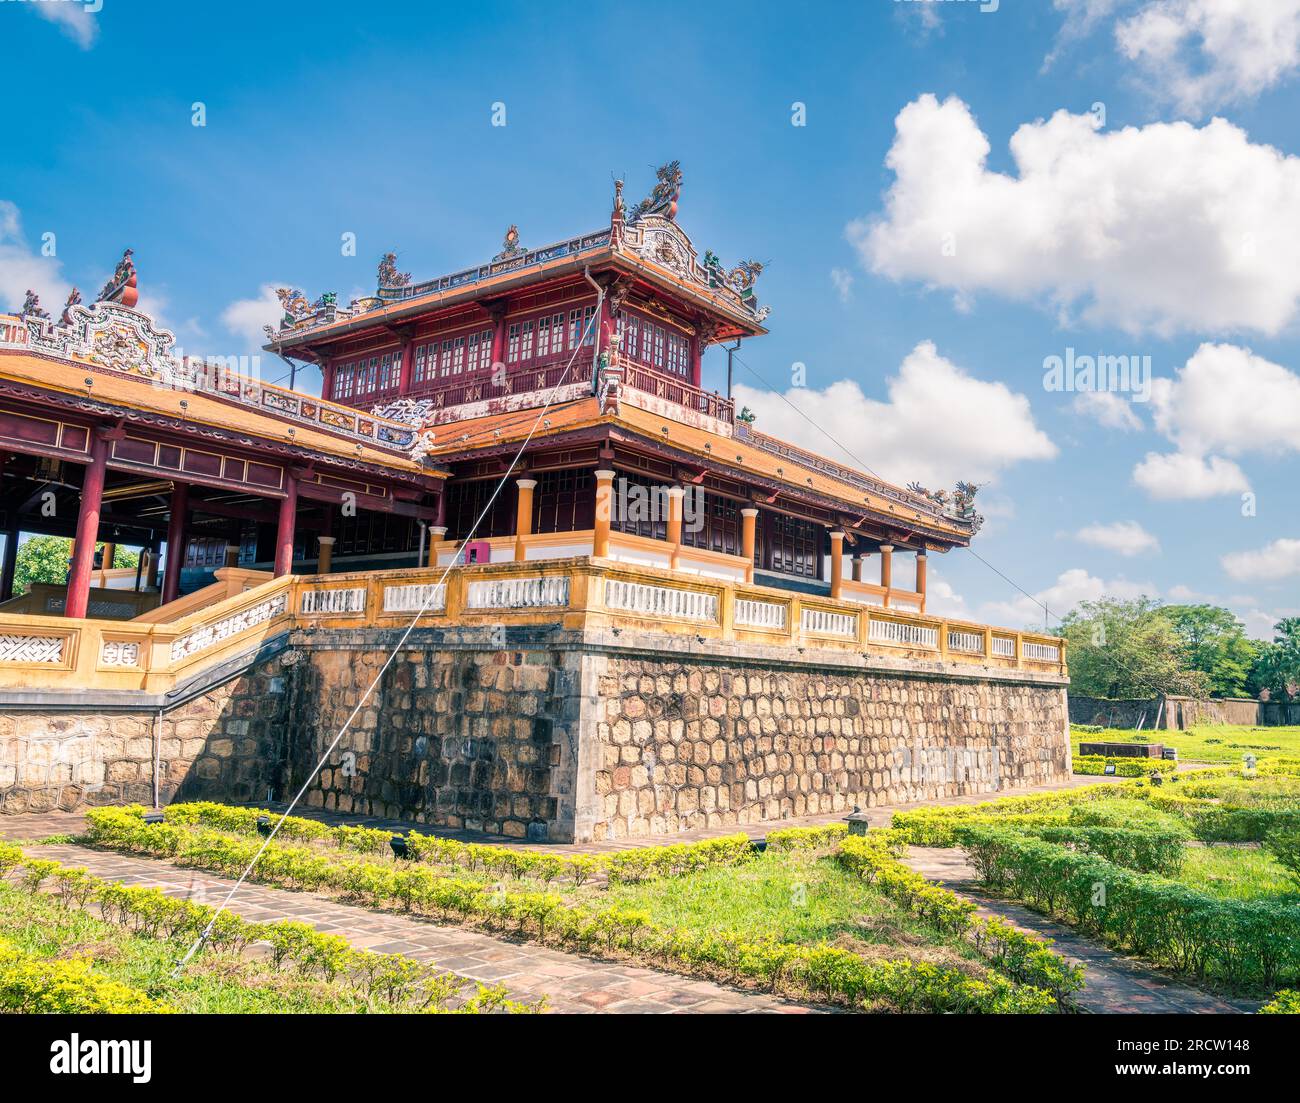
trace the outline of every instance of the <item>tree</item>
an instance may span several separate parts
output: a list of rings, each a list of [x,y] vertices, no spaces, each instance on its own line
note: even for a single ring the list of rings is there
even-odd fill
[[[1206,674],[1209,694],[1220,697],[1239,697],[1247,694],[1250,675],[1263,644],[1247,638],[1243,624],[1228,610],[1211,604],[1163,606],[1158,613],[1168,620],[1184,646],[1192,669]]]
[[[67,580],[72,549],[72,541],[67,538],[51,536],[30,536],[20,544],[16,555],[14,589],[15,594],[26,593],[32,583],[64,584]],[[139,553],[118,545],[114,558],[114,567],[137,567],[139,559]],[[99,544],[96,551],[102,551],[103,545]]]
[[[1163,694],[1206,696],[1208,676],[1192,667],[1187,645],[1161,611],[1157,603],[1145,597],[1130,601],[1105,598],[1083,603],[1063,620],[1057,632],[1067,639],[1072,690],[1077,694],[1115,699],[1150,697]]]
[[[1265,692],[1272,698],[1290,699],[1300,696],[1300,616],[1280,620],[1275,626],[1274,642],[1262,646],[1250,676],[1251,689],[1256,693]]]

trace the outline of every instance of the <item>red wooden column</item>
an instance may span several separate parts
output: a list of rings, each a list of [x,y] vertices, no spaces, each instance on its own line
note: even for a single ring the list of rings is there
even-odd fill
[[[160,604],[166,604],[179,598],[180,581],[186,550],[186,527],[189,491],[188,483],[174,482],[172,492],[166,541],[167,550]]]
[[[491,362],[490,367],[494,372],[497,364],[505,364],[507,335],[506,316],[506,309],[503,305],[489,312],[494,326],[491,353]]]
[[[276,548],[273,572],[274,578],[291,573],[294,547],[298,479],[294,474],[286,472],[286,480],[285,485],[286,495],[280,502],[277,527]]]
[[[80,506],[65,604],[65,615],[70,618],[84,618],[88,610],[89,595],[106,472],[108,441],[102,430],[92,430],[90,444],[90,462],[85,471]]]

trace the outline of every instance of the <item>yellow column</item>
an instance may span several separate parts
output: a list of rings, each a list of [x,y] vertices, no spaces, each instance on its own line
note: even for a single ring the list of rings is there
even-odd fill
[[[916,578],[915,587],[920,596],[920,611],[925,614],[926,608],[927,562],[926,548],[918,549],[916,560]]]
[[[442,541],[448,530],[446,526],[430,526],[428,530],[429,536],[429,543],[427,551],[427,569],[438,569],[438,555],[437,544]]]
[[[332,554],[336,538],[331,536],[318,536],[319,549],[317,574],[323,575],[331,572],[332,564]]]
[[[600,469],[595,472],[597,483],[593,553],[594,557],[603,558],[608,556],[613,503],[613,481],[615,474],[614,470]]]
[[[852,576],[853,580],[859,582],[863,581],[864,565],[866,558],[865,554],[861,553],[852,557]]]
[[[845,535],[843,531],[836,530],[830,533],[831,547],[831,588],[830,595],[832,599],[840,599],[842,592],[843,570],[843,543]]]
[[[113,568],[115,557],[116,545],[112,543],[105,543],[102,550],[100,578],[100,587],[107,587],[107,571]]]
[[[892,553],[894,549],[892,545],[880,545],[881,557],[880,586],[886,591],[883,600],[886,607],[890,606],[890,598],[889,591],[892,585]]]
[[[754,580],[755,563],[756,519],[758,515],[758,509],[750,507],[741,510],[742,524],[742,554],[746,561],[745,570],[745,582],[752,584]]]
[[[534,491],[537,485],[537,480],[529,478],[517,479],[518,495],[517,499],[516,538],[514,552],[514,560],[519,563],[526,559],[526,544],[524,538],[532,534]]]
[[[672,568],[677,569],[681,542],[683,518],[683,507],[685,488],[678,486],[674,486],[667,489],[668,509],[666,541],[671,547],[671,557],[670,564]]]

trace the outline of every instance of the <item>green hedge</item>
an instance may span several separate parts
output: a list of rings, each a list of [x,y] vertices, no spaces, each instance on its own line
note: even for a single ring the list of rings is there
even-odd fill
[[[955,934],[968,935],[994,966],[1012,979],[1051,992],[1059,1005],[1064,1005],[1072,993],[1084,987],[1083,966],[1071,965],[1050,948],[1052,942],[1029,934],[998,918],[984,919],[975,916],[976,905],[911,870],[898,859],[903,842],[896,831],[873,831],[861,836],[847,836],[841,843],[836,856],[843,866],[871,883],[903,907],[941,929]]]
[[[958,970],[912,961],[871,962],[848,950],[822,945],[811,947],[767,939],[663,927],[642,910],[567,905],[559,894],[530,891],[513,892],[444,875],[427,867],[351,860],[307,848],[271,843],[267,846],[249,880],[308,889],[336,889],[364,903],[387,907],[398,903],[407,910],[527,936],[576,951],[625,951],[684,971],[761,984],[773,990],[860,1007],[887,1006],[900,1011],[951,1013],[1049,1013],[1055,1008],[1051,993],[995,975],[979,981]],[[139,810],[97,809],[87,814],[92,840],[111,848],[172,858],[179,863],[231,874],[242,872],[259,848],[261,841],[167,824],[145,824]]]
[[[27,1014],[146,1014],[169,1013],[173,1009],[136,989],[95,972],[90,961],[84,958],[50,959],[32,955],[5,939],[0,939],[0,1011]]]
[[[1183,834],[1140,829],[1100,826],[1064,825],[1023,829],[1027,834],[1085,853],[1095,854],[1119,866],[1140,872],[1173,876],[1181,871],[1185,856],[1185,842]]]
[[[1165,775],[1177,771],[1177,763],[1173,761],[1131,757],[1119,757],[1096,755],[1079,755],[1073,757],[1073,773],[1079,775],[1104,775],[1106,766],[1112,763],[1115,767],[1113,776],[1132,778],[1149,776],[1153,771]]]
[[[1082,853],[1004,828],[969,826],[959,832],[961,842],[986,883],[1039,909],[1064,918],[1084,930],[1145,959],[1202,977],[1211,976],[1238,986],[1268,986],[1300,976],[1300,910],[1267,901],[1223,900],[1156,876],[1132,872],[1094,853]]]
[[[682,876],[713,865],[739,863],[753,856],[750,841],[743,833],[695,843],[638,847],[608,855],[563,855],[538,852],[526,848],[470,843],[412,832],[405,836],[414,859],[474,872],[480,871],[499,877],[536,879],[546,883],[567,878],[579,886],[602,871],[613,881],[634,882],[663,877]],[[334,826],[305,817],[286,817],[276,837],[307,842],[320,842],[365,854],[389,855],[393,831],[355,826]],[[163,813],[167,824],[184,827],[199,826],[248,835],[256,834],[259,819],[266,818],[277,823],[280,814],[261,809],[233,807],[211,802],[194,802],[169,806]]]
[[[1274,999],[1259,1009],[1259,1014],[1300,1014],[1300,991],[1294,990],[1281,990],[1275,994]]]

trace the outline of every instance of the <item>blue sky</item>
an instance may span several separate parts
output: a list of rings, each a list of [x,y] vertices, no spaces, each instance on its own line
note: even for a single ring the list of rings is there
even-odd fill
[[[9,137],[0,161],[0,306],[15,308],[29,285],[55,310],[72,283],[93,296],[127,244],[136,249],[144,306],[175,331],[187,353],[254,354],[272,285],[351,296],[373,289],[378,254],[393,248],[418,280],[479,262],[496,252],[508,223],[534,246],[605,224],[615,174],[634,201],[651,186],[653,165],[678,157],[686,174],[678,220],[700,248],[767,264],[757,291],[772,308],[769,336],[742,347],[738,380],[762,427],[831,455],[837,446],[790,408],[793,403],[864,464],[895,481],[977,479],[988,522],[974,549],[1058,614],[1101,593],[1227,603],[1261,636],[1277,616],[1299,613],[1300,285],[1300,0],[1012,0],[841,4],[472,5],[312,3],[299,16],[254,0],[209,4],[13,0],[0,5]],[[1008,624],[1042,623],[1042,610],[966,552],[933,559],[935,609]],[[1148,402],[1045,390],[1045,362],[1075,354],[1149,357],[1155,387]],[[706,383],[721,386],[722,356],[706,358]],[[342,234],[357,234],[357,257],[341,256]],[[261,371],[273,380],[285,369],[267,356]],[[494,103],[505,104],[506,126],[491,126]],[[40,255],[44,234],[56,234],[54,257]]]

